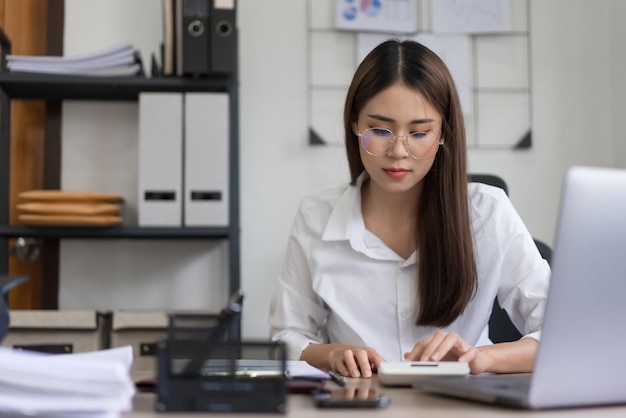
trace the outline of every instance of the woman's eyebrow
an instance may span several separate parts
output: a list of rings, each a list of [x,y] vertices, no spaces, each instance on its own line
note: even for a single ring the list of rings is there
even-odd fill
[[[382,122],[393,123],[397,122],[393,119],[382,115],[371,114],[366,115],[370,118],[378,120]],[[410,121],[410,124],[421,124],[434,122],[434,119],[430,118],[424,118],[420,119],[417,119]]]

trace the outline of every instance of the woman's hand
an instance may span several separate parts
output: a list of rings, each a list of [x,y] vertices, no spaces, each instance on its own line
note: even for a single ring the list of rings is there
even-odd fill
[[[471,374],[479,374],[487,371],[491,365],[491,360],[488,355],[484,351],[469,344],[455,332],[447,332],[439,330],[429,337],[416,343],[412,351],[404,355],[405,360],[414,361],[452,361],[467,362],[470,368]]]
[[[330,370],[333,370],[345,376],[352,377],[364,377],[368,378],[372,376],[374,370],[376,370],[383,359],[374,348],[369,347],[363,348],[352,346],[347,346],[341,345],[331,350],[329,354],[329,360]]]
[[[416,343],[412,351],[404,354],[405,360],[414,361],[454,361],[467,362],[470,368],[470,374],[478,374],[486,372],[499,373],[523,373],[532,371],[539,342],[531,338],[523,338],[517,341],[476,347],[469,344],[455,332],[446,332],[440,330],[431,336]]]
[[[364,348],[360,347],[342,344],[311,344],[302,352],[301,359],[316,367],[334,371],[344,376],[357,378],[359,377],[370,378],[373,373],[384,359],[374,348],[368,347]]]

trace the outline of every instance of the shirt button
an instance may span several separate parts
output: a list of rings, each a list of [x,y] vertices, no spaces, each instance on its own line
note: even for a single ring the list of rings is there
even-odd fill
[[[411,316],[411,312],[408,310],[403,310],[402,312],[401,310],[399,317],[403,320],[409,319]]]

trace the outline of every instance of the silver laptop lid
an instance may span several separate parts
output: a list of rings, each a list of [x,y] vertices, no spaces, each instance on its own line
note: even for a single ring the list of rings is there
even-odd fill
[[[602,168],[572,167],[567,171],[563,185],[559,222],[552,265],[552,275],[541,342],[532,379],[529,403],[532,408],[618,403],[626,403],[626,170]]]

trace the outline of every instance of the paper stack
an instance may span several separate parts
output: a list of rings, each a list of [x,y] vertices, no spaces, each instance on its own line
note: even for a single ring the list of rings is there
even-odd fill
[[[118,203],[122,201],[121,196],[107,193],[87,191],[37,190],[18,193],[19,202],[16,206],[18,213],[18,221],[23,224],[45,226],[109,226],[121,224],[123,219],[119,216],[120,208]]]
[[[139,52],[129,43],[122,43],[96,52],[72,57],[52,56],[43,56],[7,55],[7,68],[12,72],[19,72],[100,76],[129,76],[143,73]]]
[[[19,351],[0,346],[0,416],[63,417],[118,417],[122,412],[132,410],[132,398],[135,392],[135,388],[130,378],[129,372],[132,361],[132,347],[127,346],[118,348],[87,353],[51,355],[25,351]]]

